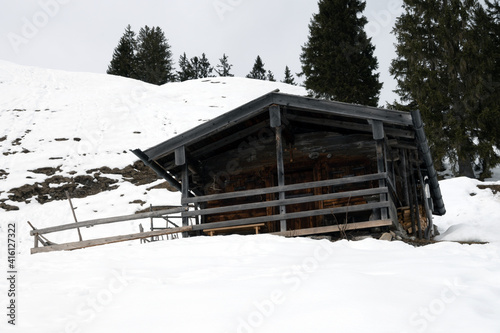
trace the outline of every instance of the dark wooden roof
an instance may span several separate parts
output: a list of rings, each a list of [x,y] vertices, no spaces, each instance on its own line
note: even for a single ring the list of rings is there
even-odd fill
[[[332,101],[328,101],[276,92],[272,92],[263,96],[196,127],[168,140],[146,150],[144,152],[152,161],[174,152],[177,147],[190,145],[192,142],[203,140],[208,136],[240,123],[265,111],[268,106],[275,104],[285,107],[290,110],[306,110],[310,113],[314,113],[334,115],[363,120],[379,120],[387,124],[407,126],[412,126],[412,121],[411,114],[406,112],[363,106]]]

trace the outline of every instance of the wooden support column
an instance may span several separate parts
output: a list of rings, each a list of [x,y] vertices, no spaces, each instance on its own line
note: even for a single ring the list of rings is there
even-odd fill
[[[404,201],[404,205],[409,206],[410,206],[410,199],[408,181],[408,170],[407,161],[406,154],[407,156],[406,150],[401,150],[401,154],[402,172],[403,183]]]
[[[178,166],[182,166],[181,187],[182,199],[187,199],[189,196],[189,172],[188,165],[186,159],[185,147],[181,146],[175,150],[175,164]],[[182,226],[189,226],[189,218],[182,213]],[[188,206],[185,202],[181,205],[185,208]]]
[[[418,156],[413,156],[411,157],[410,158],[410,165],[411,179],[413,191],[414,213],[413,215],[415,219],[416,225],[415,227],[414,223],[412,218],[412,227],[414,231],[415,234],[417,234],[416,230],[417,232],[418,230],[418,238],[422,240],[422,232],[420,219],[419,206],[419,202],[417,188],[418,185],[414,175],[415,174],[415,170],[413,167],[413,161],[416,160],[418,164]],[[417,230],[414,229],[417,228]]]
[[[280,108],[278,105],[273,105],[269,107],[270,121],[270,126],[275,129],[276,139],[276,149],[277,167],[277,171],[278,187],[285,186],[284,164],[283,159],[282,126]],[[283,232],[287,230],[286,218],[285,219],[280,220],[280,231]],[[282,205],[279,207],[280,215],[286,215],[286,206]],[[285,192],[281,191],[279,193],[279,200],[285,200]]]
[[[376,142],[377,166],[377,173],[383,173],[387,171],[386,155],[385,142],[385,134],[383,126],[383,122],[378,120],[373,120],[372,123],[373,137]],[[385,221],[388,217],[388,208],[380,208],[380,218]],[[380,194],[380,203],[388,200],[388,194]],[[379,187],[386,187],[386,180],[382,178],[379,182]]]

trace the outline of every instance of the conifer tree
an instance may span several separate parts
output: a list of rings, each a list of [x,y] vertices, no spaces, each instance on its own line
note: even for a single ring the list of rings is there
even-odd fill
[[[157,27],[150,28],[146,26],[140,29],[137,40],[138,47],[137,58],[137,78],[143,81],[154,84],[161,85],[165,83],[175,81],[175,76],[173,68],[173,64],[171,48],[161,28]]]
[[[137,45],[135,38],[135,34],[132,30],[130,25],[128,25],[125,30],[125,32],[119,41],[118,45],[115,49],[110,63],[107,70],[107,74],[117,75],[130,78],[136,78],[136,57],[135,53]]]
[[[179,62],[180,71],[177,71],[177,79],[182,82],[188,80],[193,79],[194,75],[192,66],[191,65],[190,61],[187,57],[185,51],[181,57],[180,55]]]
[[[202,53],[202,55],[200,59],[199,60],[199,69],[198,78],[202,78],[213,77],[212,71],[213,73],[213,68],[210,64],[209,60],[206,57],[205,53]]]
[[[230,71],[233,65],[229,64],[228,57],[224,54],[223,53],[223,57],[219,59],[219,63],[220,61],[219,65],[218,63],[215,70],[218,75],[222,77],[233,77],[234,75],[230,73]]]
[[[266,71],[264,68],[264,64],[261,59],[260,56],[257,56],[253,67],[251,71],[246,77],[249,78],[262,80],[266,80],[267,76],[266,75]]]
[[[379,74],[374,72],[378,67],[377,58],[373,55],[374,47],[363,29],[367,22],[366,16],[362,16],[366,3],[360,0],[319,0],[319,12],[313,16],[309,25],[309,37],[307,42],[302,48],[301,58],[302,66],[302,72],[305,76],[304,86],[310,90],[315,97],[373,106],[377,106],[380,90],[382,85],[379,81]]]
[[[284,80],[281,81],[281,82],[292,85],[297,85],[295,82],[294,78],[288,66],[286,66],[285,68],[284,77],[285,75]]]
[[[267,73],[267,80],[273,82],[277,81],[276,80],[272,71],[270,70],[268,70]]]
[[[475,0],[404,0],[403,8],[405,12],[397,19],[394,31],[397,38],[396,52],[397,58],[392,61],[390,71],[399,84],[396,91],[400,96],[403,108],[420,110],[426,126],[426,132],[437,164],[446,157],[452,164],[458,175],[474,177],[475,166],[482,173],[481,177],[488,177],[490,168],[500,161],[494,146],[500,147],[500,112],[498,108],[498,79],[493,76],[495,66],[492,55],[496,47],[490,28],[491,19],[480,4]]]

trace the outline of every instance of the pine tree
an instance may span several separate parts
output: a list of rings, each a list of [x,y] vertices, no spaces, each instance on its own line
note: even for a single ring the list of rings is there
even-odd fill
[[[270,70],[268,70],[267,73],[267,80],[273,82],[277,81],[276,80],[272,71]]]
[[[206,57],[205,53],[202,53],[202,55],[200,59],[199,60],[199,73],[198,77],[201,78],[213,77],[212,71],[213,73],[213,68],[210,64],[209,60]]]
[[[379,95],[382,85],[379,81],[379,74],[374,72],[378,67],[377,59],[373,55],[374,47],[363,29],[367,22],[366,17],[361,15],[365,8],[366,3],[360,0],[319,0],[319,14],[314,14],[309,26],[309,36],[308,41],[302,48],[301,60],[302,64],[302,71],[305,76],[304,86],[316,97],[339,101],[373,106],[377,106]]]
[[[114,50],[113,56],[107,70],[107,74],[117,75],[130,78],[135,78],[136,76],[135,72],[136,68],[136,57],[135,53],[137,45],[135,38],[135,34],[132,30],[130,25],[128,25],[125,30],[125,32],[119,41],[118,46]]]
[[[392,61],[390,71],[397,81],[398,85],[397,91],[405,108],[412,109],[419,109],[426,125],[426,131],[437,164],[447,157],[459,175],[474,177],[474,166],[483,167],[483,177],[488,175],[489,169],[500,161],[493,146],[500,144],[500,113],[494,101],[498,93],[492,73],[494,69],[494,63],[491,56],[495,46],[488,28],[490,20],[481,5],[475,0],[405,0],[403,5],[404,13],[398,18],[394,29],[397,39],[396,52],[398,57]]]
[[[253,67],[251,72],[245,77],[249,78],[262,80],[266,80],[267,76],[266,75],[266,71],[264,68],[264,64],[261,59],[260,56],[257,56]]]
[[[194,76],[193,69],[189,60],[187,57],[185,51],[181,57],[180,55],[179,62],[180,71],[177,71],[177,79],[182,82],[188,80],[193,79]]]
[[[173,68],[173,64],[171,48],[161,28],[157,27],[150,28],[147,26],[141,29],[138,35],[137,69],[137,78],[143,81],[154,84],[161,85],[165,83],[175,81],[175,76]]]
[[[295,82],[294,78],[288,66],[286,66],[284,74],[285,75],[284,80],[280,81],[286,84],[294,85],[298,85]]]
[[[223,57],[219,59],[219,63],[220,61],[219,65],[218,63],[215,70],[218,75],[222,77],[233,77],[234,75],[230,73],[232,66],[228,61],[228,57],[224,54],[223,53]]]

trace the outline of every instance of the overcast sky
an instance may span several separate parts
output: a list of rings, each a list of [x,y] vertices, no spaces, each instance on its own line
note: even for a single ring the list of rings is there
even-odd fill
[[[114,49],[128,24],[137,32],[145,25],[161,27],[168,39],[176,63],[183,51],[190,57],[205,53],[214,66],[225,52],[233,66],[235,76],[244,76],[250,72],[257,55],[261,56],[267,69],[272,70],[278,80],[282,80],[285,65],[289,66],[293,73],[301,72],[299,56],[308,35],[308,25],[313,14],[318,11],[317,0],[118,0],[2,0],[0,7],[0,59],[24,65],[66,70],[105,73]],[[379,62],[379,69],[384,86],[381,95],[380,104],[396,99],[394,81],[388,72],[390,62],[394,55],[394,36],[390,34],[396,18],[402,11],[402,0],[368,0],[364,14],[369,20],[366,30],[376,48],[375,54]]]

